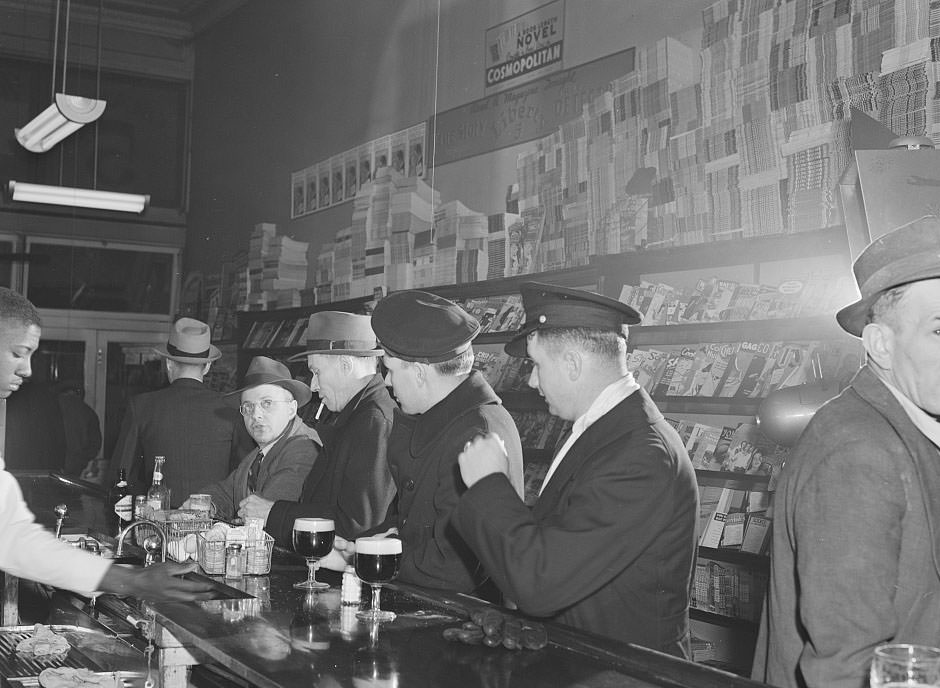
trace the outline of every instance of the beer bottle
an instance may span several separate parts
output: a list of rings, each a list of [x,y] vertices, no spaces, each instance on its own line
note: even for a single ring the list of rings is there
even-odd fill
[[[163,483],[163,470],[165,462],[165,456],[155,456],[152,484],[147,493],[147,505],[154,511],[165,511],[170,509],[170,495],[169,490]]]
[[[132,490],[127,481],[125,469],[121,468],[117,482],[110,489],[110,497],[111,513],[109,513],[110,521],[116,534],[120,533],[121,530],[132,522],[133,518],[133,497]]]

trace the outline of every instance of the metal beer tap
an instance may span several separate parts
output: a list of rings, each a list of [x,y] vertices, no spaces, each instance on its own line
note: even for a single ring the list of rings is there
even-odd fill
[[[63,503],[64,504],[59,504],[54,507],[54,511],[56,516],[56,522],[55,535],[56,539],[60,539],[63,522],[68,516],[68,509],[67,505]]]

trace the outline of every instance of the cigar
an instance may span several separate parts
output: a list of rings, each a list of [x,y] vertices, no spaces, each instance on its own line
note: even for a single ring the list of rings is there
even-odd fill
[[[323,409],[324,407],[324,403],[325,402],[321,401],[315,415],[315,420],[319,420]]]

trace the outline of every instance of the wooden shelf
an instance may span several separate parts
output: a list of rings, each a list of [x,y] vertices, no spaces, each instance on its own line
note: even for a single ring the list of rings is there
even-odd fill
[[[758,623],[755,621],[727,616],[710,612],[695,608],[690,608],[689,613],[690,619],[697,620],[730,628],[738,628],[756,633],[758,628]]]
[[[702,558],[729,563],[741,565],[765,571],[768,571],[770,562],[769,556],[750,552],[743,552],[739,550],[715,548],[700,546],[698,549],[698,556]]]
[[[715,471],[700,469],[695,469],[696,478],[699,486],[722,487],[752,491],[766,491],[769,483],[769,476],[761,474],[749,474],[724,471]]]
[[[765,320],[723,321],[666,325],[635,326],[628,331],[631,349],[641,345],[646,346],[658,344],[676,345],[749,341],[802,340],[813,340],[848,337],[831,315],[809,317]]]
[[[671,397],[654,396],[653,399],[661,411],[665,413],[687,413],[754,416],[762,400],[761,398],[709,397],[698,397],[694,396],[682,397],[675,396]]]
[[[804,232],[710,242],[677,247],[642,250],[613,255],[591,256],[591,265],[599,268],[604,277],[605,293],[616,298],[623,284],[644,274],[690,270],[700,270],[704,267],[715,268],[726,266],[794,259],[803,257],[833,255],[843,257],[848,261],[849,251],[845,227],[840,225]]]

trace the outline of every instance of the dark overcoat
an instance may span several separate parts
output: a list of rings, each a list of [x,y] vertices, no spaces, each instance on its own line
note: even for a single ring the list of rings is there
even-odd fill
[[[475,592],[487,577],[473,553],[455,529],[451,517],[460,496],[466,489],[460,474],[457,458],[466,443],[478,434],[497,433],[505,442],[514,489],[522,491],[522,450],[518,432],[512,418],[490,386],[478,372],[474,372],[445,398],[423,414],[410,416],[397,410],[389,446],[389,463],[398,491],[389,525],[397,525],[403,544],[403,554],[399,580],[427,587],[469,593]]]
[[[179,378],[165,388],[131,397],[128,402],[110,464],[111,482],[115,481],[120,468],[124,468],[137,493],[145,493],[151,482],[154,456],[165,455],[164,484],[171,489],[171,502],[175,507],[206,484],[223,479],[254,446],[236,406],[227,404],[221,394],[190,378]]]
[[[461,498],[453,521],[502,592],[528,614],[547,618],[587,631],[680,656],[689,656],[689,593],[695,557],[698,494],[694,470],[681,441],[644,390],[640,388],[592,424],[571,446],[531,510],[515,495],[503,474],[492,474],[474,484]]]
[[[940,645],[940,451],[914,424],[890,389],[866,366],[840,395],[822,407],[808,425],[783,469],[775,497],[770,591],[755,654],[754,677],[780,687],[864,688],[873,648],[883,642]]]
[[[322,451],[304,483],[299,502],[280,500],[275,503],[268,515],[265,529],[284,547],[291,547],[292,526],[295,519],[301,517],[320,517],[334,519],[337,534],[350,541],[383,520],[395,494],[395,488],[387,462],[387,451],[396,405],[390,396],[381,376],[375,375],[334,417],[316,427],[323,443]]]

